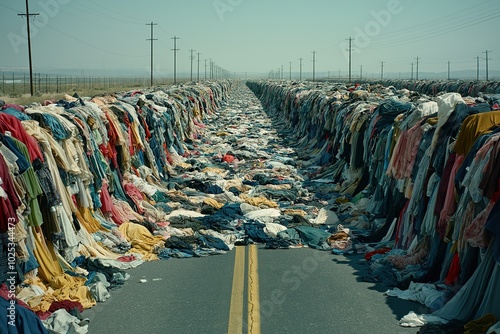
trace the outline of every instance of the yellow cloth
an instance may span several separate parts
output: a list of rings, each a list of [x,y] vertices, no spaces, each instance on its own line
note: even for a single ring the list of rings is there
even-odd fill
[[[84,308],[89,308],[96,304],[90,293],[89,289],[85,286],[86,278],[78,277],[74,277],[64,273],[58,261],[54,251],[50,244],[46,243],[41,231],[38,232],[34,230],[33,232],[35,244],[34,254],[39,264],[39,277],[55,291],[51,294],[45,294],[38,304],[38,300],[34,301],[37,305],[35,311],[47,311],[53,301],[71,300],[80,302]]]
[[[220,209],[225,205],[219,202],[214,199],[210,198],[206,198],[203,200],[203,204],[204,203],[211,206],[212,207],[218,209]]]
[[[90,233],[94,233],[98,231],[107,231],[107,229],[102,226],[92,215],[90,208],[85,208],[80,206],[78,211],[75,214],[78,220],[81,224],[85,226],[86,230]]]
[[[496,111],[486,112],[468,116],[462,123],[457,139],[454,145],[454,151],[460,155],[467,155],[477,138],[483,134],[489,132],[493,128],[500,126],[500,110]]]
[[[241,200],[248,204],[259,207],[262,206],[266,206],[270,208],[278,208],[279,206],[277,203],[264,197],[265,196],[254,197],[250,197],[246,194],[242,194],[239,196]]]
[[[138,253],[143,255],[143,260],[147,261],[158,260],[158,258],[154,251],[164,246],[164,238],[160,236],[153,236],[146,227],[138,224],[130,223],[123,223],[119,228],[119,229],[131,244],[132,248],[128,253]]]
[[[285,215],[296,216],[294,215],[305,216],[308,214],[303,210],[299,209],[286,209],[284,212]]]

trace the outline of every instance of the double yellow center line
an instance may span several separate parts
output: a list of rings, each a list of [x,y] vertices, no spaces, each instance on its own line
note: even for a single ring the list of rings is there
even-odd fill
[[[245,253],[246,247],[236,247],[236,248],[231,298],[228,331],[229,334],[241,334],[243,330],[243,316],[245,277]],[[247,313],[248,311],[247,325],[249,334],[260,334],[260,310],[259,287],[257,245],[250,245],[248,253],[248,300]]]

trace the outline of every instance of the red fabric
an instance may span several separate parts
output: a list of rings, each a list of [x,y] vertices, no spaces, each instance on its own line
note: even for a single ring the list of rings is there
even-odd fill
[[[113,206],[112,200],[108,190],[108,186],[107,182],[103,182],[100,194],[100,198],[102,205],[100,210],[104,213],[108,213],[112,212]]]
[[[368,261],[370,261],[373,256],[377,254],[385,254],[391,250],[391,248],[380,248],[382,249],[377,249],[371,252],[366,253],[365,255],[365,259]]]
[[[17,224],[18,220],[16,212],[17,208],[22,204],[19,198],[15,189],[13,181],[9,173],[9,171],[3,155],[0,154],[0,175],[1,181],[0,187],[4,190],[7,195],[7,198],[0,196],[0,232],[3,233],[7,232],[10,226],[8,225]]]
[[[136,206],[137,207],[137,211],[140,215],[144,213],[144,209],[142,206],[142,202],[144,199],[144,197],[140,190],[132,183],[127,182],[123,182],[123,188],[126,193],[132,200]]]
[[[458,253],[455,253],[454,257],[451,264],[448,274],[444,282],[447,285],[453,285],[458,279],[458,278],[460,271],[460,261]]]
[[[50,312],[54,312],[60,309],[64,309],[69,312],[74,309],[76,309],[80,312],[83,312],[83,308],[82,303],[69,300],[63,300],[61,301],[57,301],[51,304],[50,308],[49,309]]]
[[[409,200],[408,200],[403,208],[400,213],[397,225],[395,242],[396,242],[397,245],[399,242],[399,234],[401,226],[403,220],[403,216],[407,209],[409,205]]]
[[[44,161],[42,153],[37,141],[31,136],[26,132],[22,125],[20,120],[13,116],[5,113],[0,113],[0,132],[5,133],[5,131],[10,131],[12,136],[22,142],[27,146],[31,161],[32,163],[38,157],[42,162]]]
[[[223,156],[222,161],[229,163],[232,163],[235,159],[235,157],[229,154],[227,154]]]
[[[21,112],[24,112],[25,110],[23,106],[15,104],[6,104],[2,106],[2,110],[8,109],[11,108]]]
[[[37,311],[39,312],[35,312],[38,318],[40,318],[40,320],[45,320],[49,318],[52,314],[52,312],[46,311],[47,312],[41,311]]]
[[[133,255],[125,255],[127,256],[122,256],[117,259],[118,261],[123,262],[131,262],[137,260],[137,258]]]
[[[9,294],[10,293],[6,284],[7,283],[2,283],[0,286],[0,297],[8,301],[9,299],[10,301]],[[17,300],[17,305],[30,309],[29,305],[28,305],[22,300],[15,298],[16,302]]]

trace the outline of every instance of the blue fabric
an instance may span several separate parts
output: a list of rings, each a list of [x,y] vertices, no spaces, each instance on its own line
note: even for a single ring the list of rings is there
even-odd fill
[[[28,115],[13,108],[8,108],[1,111],[2,112],[11,115],[17,118],[22,121],[28,120],[32,120],[31,119]]]
[[[0,322],[0,333],[4,334],[47,334],[49,333],[35,313],[28,309],[17,304],[11,305],[10,302],[0,297],[0,316],[2,320]],[[14,308],[15,313],[10,319],[8,316],[10,311],[9,308]],[[13,323],[15,326],[9,325]]]
[[[324,231],[318,229],[313,227],[307,226],[297,226],[295,228],[300,236],[304,244],[305,244],[312,248],[322,250],[330,250],[331,246],[328,245],[327,240],[331,235],[331,233]]]
[[[16,163],[19,168],[19,171],[21,175],[23,173],[31,167],[31,164],[27,157],[25,157],[21,151],[20,151],[16,145],[14,140],[11,137],[0,134],[0,142],[1,142],[11,151],[15,154],[18,159]]]

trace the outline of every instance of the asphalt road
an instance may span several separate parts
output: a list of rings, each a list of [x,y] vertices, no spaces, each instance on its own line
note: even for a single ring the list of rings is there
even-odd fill
[[[359,255],[345,256],[309,249],[268,250],[258,245],[253,260],[249,250],[250,246],[242,246],[240,259],[235,263],[235,250],[223,255],[202,258],[174,259],[150,262],[128,271],[132,278],[122,287],[111,292],[111,298],[84,312],[83,316],[90,319],[89,330],[90,334],[109,333],[145,334],[164,333],[228,333],[232,292],[234,303],[242,302],[241,312],[232,313],[232,319],[241,329],[240,333],[247,333],[250,327],[253,333],[399,333],[415,333],[416,329],[401,328],[397,321],[411,310],[421,313],[428,311],[419,304],[382,295],[386,288],[362,281],[366,268]],[[233,286],[233,274],[235,266],[240,269],[235,276],[242,278],[244,292],[241,297],[234,299]],[[248,317],[248,313],[257,308],[260,321],[249,325],[256,317]],[[249,286],[252,291],[256,286],[259,292],[252,297],[248,294]],[[248,269],[250,261],[256,266],[253,270]],[[148,281],[141,284],[141,278]]]

